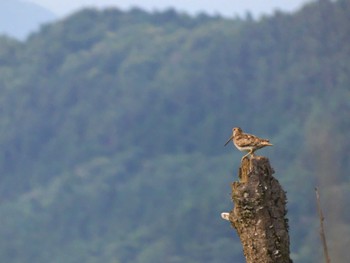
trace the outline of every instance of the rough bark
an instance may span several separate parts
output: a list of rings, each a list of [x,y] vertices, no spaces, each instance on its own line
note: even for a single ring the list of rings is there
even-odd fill
[[[234,204],[234,208],[229,214],[228,218],[232,226],[236,229],[242,244],[247,263],[291,263],[289,245],[290,247],[288,228],[288,220],[286,217],[286,195],[280,184],[272,175],[274,171],[271,167],[268,159],[264,157],[254,156],[249,159],[247,158],[243,159],[239,172],[239,182],[232,183],[232,197]]]

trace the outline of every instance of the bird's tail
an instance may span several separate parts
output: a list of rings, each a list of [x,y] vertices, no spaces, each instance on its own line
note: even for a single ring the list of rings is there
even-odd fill
[[[273,146],[273,144],[272,144],[268,141],[264,141],[261,143],[265,146]]]

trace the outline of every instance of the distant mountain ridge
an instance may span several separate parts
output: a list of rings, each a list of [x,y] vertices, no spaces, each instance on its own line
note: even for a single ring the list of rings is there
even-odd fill
[[[48,10],[44,8],[33,3],[16,0],[9,1],[0,1],[0,15],[1,19],[0,26],[0,34],[4,34],[19,39],[23,39],[27,37],[30,33],[39,28],[40,25],[54,20],[56,18],[55,14]]]

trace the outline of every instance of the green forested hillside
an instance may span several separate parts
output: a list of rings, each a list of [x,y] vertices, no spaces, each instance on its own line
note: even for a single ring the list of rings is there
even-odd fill
[[[287,191],[292,250],[294,262],[319,262],[322,255],[318,234],[318,220],[315,208],[314,185],[320,186],[331,255],[334,262],[346,262],[350,240],[350,214],[346,207],[350,184],[347,173],[350,169],[348,134],[350,127],[350,0],[331,2],[323,0],[306,6],[295,14],[276,13],[257,21],[249,19],[227,19],[202,15],[191,17],[173,10],[157,13],[149,13],[136,9],[127,12],[111,9],[101,11],[90,9],[84,10],[56,23],[47,25],[23,42],[0,36],[0,219],[0,262],[139,262],[244,262],[238,238],[228,224],[220,219],[220,212],[231,210],[230,185],[235,179],[241,154],[231,147],[222,148],[233,126],[239,126],[248,132],[271,139],[275,147],[259,151],[270,158],[278,179]]]

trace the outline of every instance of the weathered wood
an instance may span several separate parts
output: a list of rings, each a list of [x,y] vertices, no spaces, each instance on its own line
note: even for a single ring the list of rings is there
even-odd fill
[[[247,263],[291,263],[289,245],[290,247],[288,228],[288,220],[286,217],[286,195],[280,184],[272,175],[274,172],[270,165],[269,160],[264,157],[253,156],[249,159],[244,157],[239,170],[239,182],[232,183],[232,197],[234,204],[234,208],[229,214],[228,218],[232,226],[236,229],[242,244]]]

